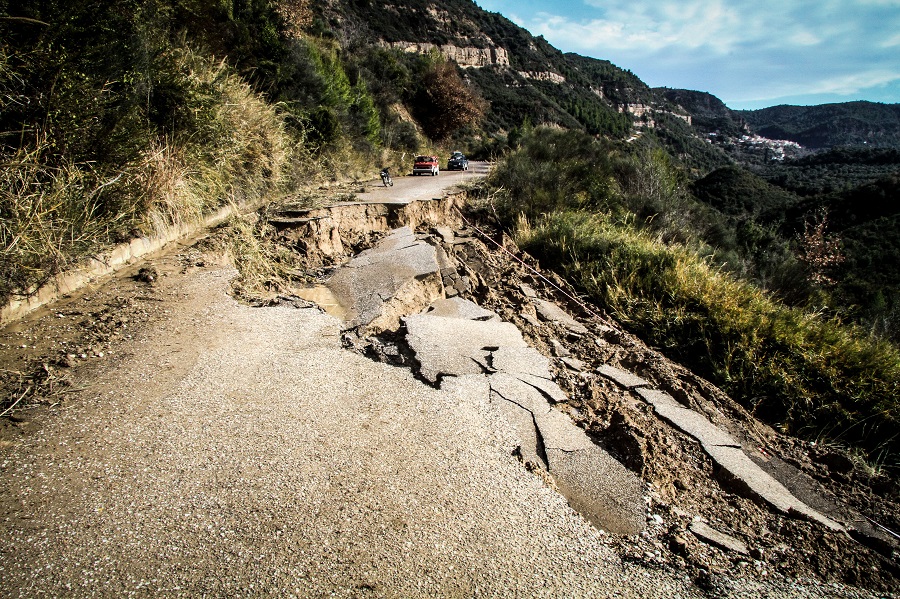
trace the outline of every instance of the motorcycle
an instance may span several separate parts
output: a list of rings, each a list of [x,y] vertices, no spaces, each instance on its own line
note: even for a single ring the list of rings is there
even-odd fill
[[[393,181],[389,172],[388,168],[381,169],[380,174],[384,187],[393,186]]]

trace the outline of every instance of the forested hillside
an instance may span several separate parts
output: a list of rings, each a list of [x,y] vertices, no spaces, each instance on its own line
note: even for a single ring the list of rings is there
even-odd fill
[[[878,147],[900,147],[900,105],[866,102],[860,102],[814,106],[778,106],[752,111],[735,111],[761,135],[774,139],[789,139],[813,149],[829,148],[834,146],[863,145]]]

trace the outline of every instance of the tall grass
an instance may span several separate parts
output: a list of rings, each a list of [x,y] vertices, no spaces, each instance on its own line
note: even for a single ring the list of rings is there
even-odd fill
[[[661,239],[628,223],[599,213],[571,211],[546,214],[531,222],[521,219],[516,234],[521,247],[543,258],[545,264],[565,272],[623,324],[651,344],[661,347],[668,355],[714,381],[757,416],[794,435],[826,439],[862,449],[872,461],[897,467],[900,448],[900,405],[896,399],[900,386],[900,352],[892,345],[869,337],[865,332],[819,314],[781,305],[761,290],[717,269],[684,244],[663,244]]]
[[[157,226],[198,219],[210,210],[231,202],[252,203],[277,190],[297,144],[288,135],[281,115],[223,62],[185,48],[169,50],[166,69],[179,83],[180,112],[185,126],[151,145],[137,169],[137,177],[150,221]]]
[[[713,262],[718,253],[698,240],[705,214],[695,212],[678,173],[661,152],[614,147],[579,134],[539,127],[523,136],[519,148],[503,159],[488,178],[498,215],[515,234],[521,246],[548,266],[566,274],[623,325],[676,360],[717,384],[761,419],[789,433],[808,438],[821,438],[860,449],[872,461],[900,467],[900,350],[820,311],[785,305],[774,296]]]
[[[112,212],[108,210],[107,196],[115,195],[122,180],[122,174],[105,179],[86,164],[63,163],[55,165],[49,162],[45,153],[46,145],[30,150],[21,149],[0,164],[0,300],[15,292],[27,293],[82,256],[94,250],[101,240],[108,240],[135,218],[135,213],[125,210]]]
[[[182,125],[169,134],[159,136],[142,154],[116,169],[98,173],[93,162],[75,162],[56,151],[51,136],[41,136],[29,147],[20,147],[0,159],[0,300],[30,292],[69,265],[98,250],[138,232],[153,233],[171,225],[198,222],[212,210],[230,203],[252,204],[279,191],[290,162],[301,150],[286,132],[282,116],[224,63],[182,47],[170,50],[162,59],[164,72],[177,86]]]

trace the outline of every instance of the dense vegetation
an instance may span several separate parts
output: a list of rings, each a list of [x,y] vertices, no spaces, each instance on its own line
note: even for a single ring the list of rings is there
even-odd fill
[[[661,153],[640,155],[572,132],[536,128],[523,139],[519,148],[502,160],[490,178],[500,215],[525,249],[540,258],[544,266],[564,271],[593,299],[639,336],[722,387],[759,417],[791,433],[855,446],[873,461],[896,466],[900,444],[900,408],[895,398],[900,386],[900,350],[812,307],[790,307],[774,296],[718,267],[717,253],[700,239],[708,227],[702,223],[713,216],[687,194],[670,162]],[[739,195],[724,205],[727,209],[744,205]],[[660,219],[641,218],[647,212],[659,214]],[[755,181],[762,192],[766,184]]]

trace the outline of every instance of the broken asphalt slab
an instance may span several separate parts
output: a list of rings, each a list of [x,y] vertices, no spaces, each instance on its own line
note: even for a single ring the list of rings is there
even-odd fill
[[[588,329],[563,310],[557,305],[548,301],[536,298],[530,298],[533,304],[539,317],[543,320],[559,324],[570,331],[577,334],[585,334],[590,333]]]
[[[749,551],[746,544],[730,535],[713,528],[699,520],[695,520],[690,524],[689,529],[694,535],[705,542],[726,550],[734,552],[743,555],[748,555]]]
[[[483,363],[487,364],[491,350],[501,346],[505,347],[526,348],[526,344],[519,331],[513,324],[496,320],[482,321],[432,315],[427,313],[404,317],[407,333],[407,342],[415,352],[420,365],[419,374],[431,383],[437,383],[441,376],[462,376],[468,374],[480,374],[484,372]]]
[[[346,329],[359,328],[364,335],[399,328],[401,321],[406,327],[406,342],[415,354],[420,377],[439,387],[445,377],[489,376],[488,399],[495,399],[503,405],[500,410],[517,431],[523,461],[546,467],[572,506],[597,526],[616,533],[633,534],[641,531],[645,524],[640,480],[597,445],[563,413],[552,408],[550,402],[561,403],[568,399],[552,378],[549,359],[527,345],[518,328],[472,302],[457,297],[445,299],[444,273],[449,267],[446,258],[433,246],[418,239],[409,227],[394,230],[374,247],[359,254],[327,280],[326,287],[346,310]],[[541,317],[561,324],[571,331],[588,331],[554,304],[535,299]]]
[[[625,389],[634,389],[638,387],[649,387],[650,385],[648,381],[627,371],[617,368],[607,364],[603,364],[597,370],[598,373],[612,380]]]
[[[523,462],[544,465],[571,506],[598,527],[620,534],[634,534],[643,530],[645,522],[642,505],[640,480],[589,438],[567,415],[551,407],[550,401],[563,402],[567,400],[565,393],[553,382],[548,359],[526,344],[515,325],[497,320],[472,320],[465,315],[482,315],[482,309],[473,303],[465,309],[460,302],[453,307],[458,317],[436,316],[438,312],[447,314],[446,305],[439,302],[433,311],[405,317],[407,340],[419,363],[420,375],[435,384],[445,377],[462,377],[483,373],[488,375],[492,399],[516,431]]]
[[[729,435],[700,414],[681,405],[667,393],[652,389],[640,388],[636,391],[645,401],[653,406],[658,416],[692,437],[698,440],[705,451],[722,470],[724,475],[732,485],[741,488],[745,493],[758,498],[783,513],[801,517],[817,522],[832,530],[843,531],[844,527],[800,501],[783,485],[754,462],[744,453],[739,443]]]
[[[410,227],[403,227],[392,232],[374,247],[359,254],[338,270],[325,284],[338,302],[346,311],[347,328],[364,327],[370,331],[394,330],[398,327],[400,316],[420,310],[434,301],[443,297],[443,290],[435,247],[423,241],[418,241]]]

